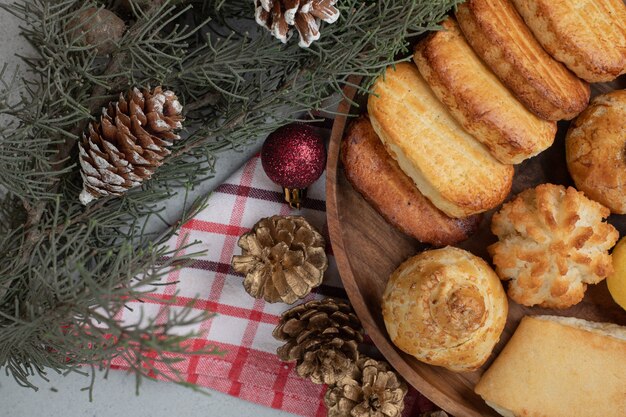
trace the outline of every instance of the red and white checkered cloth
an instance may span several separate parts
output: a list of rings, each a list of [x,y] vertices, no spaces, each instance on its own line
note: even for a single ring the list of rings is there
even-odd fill
[[[280,314],[291,306],[281,303],[272,304],[252,298],[244,290],[241,276],[233,271],[230,264],[232,256],[242,252],[237,245],[238,237],[248,231],[261,217],[295,214],[283,201],[282,192],[264,173],[259,156],[255,156],[213,192],[208,201],[208,207],[183,226],[179,234],[169,242],[170,247],[181,247],[190,242],[201,241],[190,250],[206,250],[205,254],[194,261],[191,266],[171,272],[166,279],[171,285],[156,287],[151,301],[140,303],[129,303],[131,309],[120,313],[124,322],[134,322],[142,314],[166,321],[168,309],[183,307],[197,297],[196,308],[218,313],[215,317],[190,330],[195,330],[202,336],[190,342],[197,348],[214,344],[227,353],[223,356],[199,355],[184,358],[174,366],[188,382],[220,391],[255,403],[308,417],[319,417],[327,415],[323,400],[325,388],[299,377],[294,370],[294,364],[281,363],[275,352],[281,343],[272,337],[272,332],[278,322]],[[325,236],[330,263],[323,284],[304,300],[318,299],[327,296],[346,298],[343,290],[328,238],[325,208],[325,175],[308,189],[308,196],[300,213]],[[435,408],[427,399],[413,391],[407,396],[405,417]],[[175,295],[176,303],[173,307],[158,303],[158,299],[171,299]],[[126,370],[127,366],[121,360],[112,362],[114,368]]]

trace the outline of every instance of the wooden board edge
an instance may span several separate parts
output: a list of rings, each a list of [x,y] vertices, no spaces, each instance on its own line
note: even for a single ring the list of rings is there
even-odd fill
[[[406,362],[398,351],[377,328],[371,315],[362,297],[358,297],[354,295],[360,292],[347,257],[341,233],[337,201],[337,180],[341,140],[348,122],[351,103],[357,92],[357,88],[353,86],[361,83],[361,77],[354,76],[349,79],[349,84],[344,89],[344,98],[338,106],[338,115],[335,119],[331,133],[328,154],[326,172],[326,188],[327,222],[331,242],[340,277],[352,306],[360,319],[366,332],[383,355],[406,380],[417,390],[442,409],[458,417],[483,417],[478,413],[452,400],[444,393],[431,385],[417,374]]]

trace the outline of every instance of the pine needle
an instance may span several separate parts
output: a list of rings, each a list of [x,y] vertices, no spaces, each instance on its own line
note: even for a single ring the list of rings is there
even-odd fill
[[[114,358],[122,358],[140,379],[150,373],[186,384],[173,365],[176,357],[191,353],[184,341],[197,335],[173,331],[208,319],[211,314],[194,309],[193,302],[181,309],[172,309],[165,324],[148,317],[133,325],[115,320],[115,313],[126,307],[127,300],[142,300],[170,272],[198,254],[181,255],[164,245],[206,201],[198,201],[183,210],[184,217],[174,225],[162,224],[163,233],[147,226],[162,217],[163,202],[178,193],[186,193],[213,173],[217,153],[230,149],[240,149],[310,111],[329,110],[352,74],[362,75],[366,81],[358,87],[365,93],[370,83],[387,65],[406,59],[410,40],[435,26],[459,0],[340,0],[340,21],[321,27],[322,38],[307,49],[298,48],[296,39],[283,45],[254,23],[254,3],[249,0],[220,0],[156,2],[145,10],[136,4],[127,20],[128,29],[110,56],[98,57],[93,46],[84,46],[67,28],[73,17],[87,8],[109,6],[118,1],[24,0],[0,7],[20,20],[23,36],[33,45],[36,55],[22,58],[25,73],[11,74],[4,67],[0,72],[0,323],[0,365],[21,385],[35,389],[48,372],[84,372],[93,376],[96,369],[107,368]],[[85,208],[77,201],[82,184],[76,161],[76,144],[84,127],[104,104],[132,86],[162,85],[176,92],[185,105],[188,135],[150,181],[119,198],[103,198]],[[211,345],[198,353],[219,354]],[[86,391],[93,392],[93,378]]]

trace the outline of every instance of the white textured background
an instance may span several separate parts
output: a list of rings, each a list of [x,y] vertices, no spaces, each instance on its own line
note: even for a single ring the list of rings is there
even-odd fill
[[[114,416],[151,417],[220,417],[243,416],[266,417],[285,417],[289,414],[253,404],[216,392],[208,396],[193,391],[167,382],[144,381],[139,396],[135,395],[135,377],[119,371],[111,371],[107,379],[98,376],[94,393],[94,401],[90,403],[87,394],[80,389],[89,385],[89,378],[74,374],[69,376],[49,375],[51,382],[37,380],[40,389],[37,393],[30,389],[19,387],[10,376],[0,371],[0,417],[103,417]],[[0,68],[4,62],[13,67],[19,62],[14,54],[27,54],[29,50],[26,42],[18,36],[18,23],[15,18],[0,9]],[[233,172],[258,149],[248,149],[245,153],[235,152],[227,152],[220,155],[217,166],[217,173],[214,179],[207,181],[196,191],[197,195],[209,192]],[[167,204],[169,217],[176,216],[180,203],[174,199]],[[0,4],[8,4],[11,0],[0,0]]]

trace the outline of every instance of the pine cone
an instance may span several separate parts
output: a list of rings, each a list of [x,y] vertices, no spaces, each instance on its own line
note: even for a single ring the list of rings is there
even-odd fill
[[[71,40],[80,44],[95,46],[95,50],[98,55],[105,55],[109,54],[115,50],[115,44],[120,41],[126,29],[124,21],[114,13],[106,9],[95,7],[90,7],[79,12],[78,15],[71,19],[65,28]]]
[[[320,301],[311,301],[297,306],[283,313],[279,324],[272,334],[276,339],[288,342],[276,351],[282,361],[297,361],[296,371],[301,377],[310,378],[315,384],[333,384],[350,372],[358,358],[357,346],[363,341],[363,330],[359,320],[348,303],[343,301],[327,298]]]
[[[324,401],[328,409],[328,417],[400,417],[404,406],[404,398],[407,392],[407,386],[385,362],[380,362],[363,356],[357,362],[350,373],[340,380],[326,392]]]
[[[121,94],[118,102],[110,102],[107,108],[103,108],[100,120],[91,122],[79,146],[79,156],[83,181],[83,189],[79,200],[85,205],[99,197],[111,195],[118,196],[149,178],[162,163],[164,158],[170,154],[169,147],[181,137],[173,132],[182,127],[181,105],[173,92],[157,87],[152,91],[134,89],[125,95]]]
[[[271,303],[280,301],[291,304],[309,294],[312,289],[320,285],[328,265],[324,238],[303,217],[293,216],[275,216],[261,219],[250,232],[241,236],[238,243],[242,249],[242,255],[232,257],[232,264],[235,271],[246,275],[243,283],[246,291],[255,298],[262,298]]]
[[[292,32],[292,27],[295,27],[298,32],[300,37],[299,46],[304,47],[309,47],[312,42],[320,38],[320,20],[330,23],[334,23],[339,18],[340,14],[339,10],[334,6],[337,0],[255,0],[256,11],[255,16],[257,23],[266,28],[277,38],[286,43]]]

